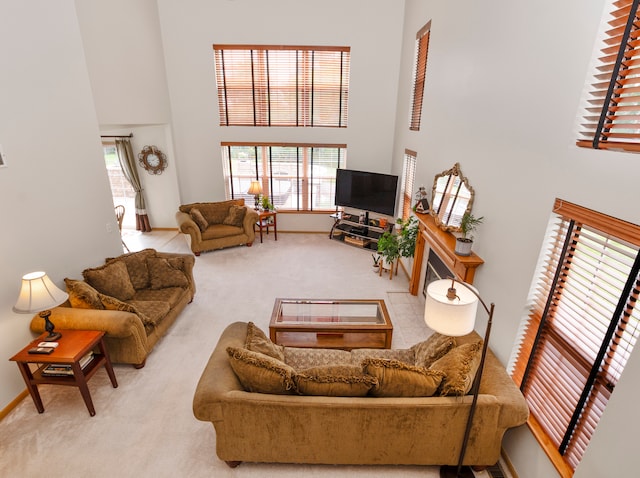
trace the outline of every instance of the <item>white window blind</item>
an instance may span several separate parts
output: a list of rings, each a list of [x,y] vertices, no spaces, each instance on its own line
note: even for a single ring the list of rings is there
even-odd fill
[[[403,200],[402,207],[402,219],[404,220],[408,219],[411,213],[412,196],[415,186],[415,174],[417,157],[417,153],[411,150],[405,149],[404,164],[402,182],[402,196]]]

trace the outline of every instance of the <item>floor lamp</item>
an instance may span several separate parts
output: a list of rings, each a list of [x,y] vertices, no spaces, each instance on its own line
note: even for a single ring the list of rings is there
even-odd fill
[[[457,477],[461,478],[474,477],[473,471],[469,467],[463,466],[464,459],[477,403],[480,385],[492,323],[494,308],[493,302],[488,307],[473,287],[463,282],[458,282],[454,279],[442,279],[430,283],[428,287],[425,308],[425,323],[433,330],[444,335],[455,336],[461,336],[469,334],[474,328],[478,302],[482,304],[489,317],[484,338],[480,363],[471,390],[473,396],[457,466],[441,466],[440,471],[440,478]],[[460,290],[456,290],[456,284],[461,285]]]

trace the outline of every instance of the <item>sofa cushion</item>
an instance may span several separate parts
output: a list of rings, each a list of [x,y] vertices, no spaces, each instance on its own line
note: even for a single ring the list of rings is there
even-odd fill
[[[242,227],[226,225],[222,224],[215,224],[217,225],[212,225],[205,231],[201,235],[203,240],[217,239],[226,237],[237,236],[244,233],[244,229]]]
[[[360,366],[363,360],[367,358],[377,358],[401,361],[409,365],[414,365],[414,352],[410,349],[372,349],[364,348],[362,349],[355,349],[351,350],[351,363],[354,365]]]
[[[414,364],[419,367],[423,367],[427,368],[434,362],[443,356],[457,345],[454,337],[447,336],[436,332],[434,333],[425,340],[411,347],[415,356]]]
[[[227,215],[223,221],[223,224],[238,227],[242,227],[244,219],[246,212],[246,208],[243,206],[232,205],[229,209]]]
[[[164,301],[140,301],[133,300],[126,302],[135,308],[141,316],[142,321],[146,325],[156,325],[161,322],[163,318],[167,315],[170,310],[170,305]]]
[[[156,289],[145,289],[137,291],[134,297],[127,302],[140,301],[158,301],[167,302],[171,308],[172,307],[176,306],[184,297],[186,290],[187,289],[175,287],[168,287],[170,288]]]
[[[295,392],[295,385],[293,379],[294,372],[293,368],[278,360],[264,354],[237,347],[228,347],[227,350],[231,366],[243,387],[246,391],[251,392],[277,394],[291,394]]]
[[[443,379],[444,373],[410,365],[396,360],[370,358],[363,360],[362,365],[363,371],[367,374],[377,379],[378,385],[371,390],[370,394],[377,397],[428,397],[434,395]]]
[[[301,370],[313,367],[327,365],[352,365],[350,352],[336,349],[309,348],[285,347],[284,348],[284,362],[297,370]]]
[[[101,293],[125,301],[133,297],[136,291],[131,282],[125,263],[120,260],[115,260],[97,268],[85,269],[82,273],[84,279],[92,286]]]
[[[190,216],[197,225],[200,230],[201,231],[205,231],[209,226],[209,224],[202,214],[198,208],[192,208],[189,212]]]
[[[298,392],[303,395],[335,396],[356,397],[366,396],[371,389],[377,385],[377,379],[369,375],[364,374],[361,367],[346,365],[331,365],[310,368],[297,372],[294,378]]]
[[[141,251],[138,251],[125,254],[115,258],[107,258],[105,262],[106,263],[117,261],[121,261],[125,263],[133,287],[137,290],[148,288],[150,284],[149,270],[146,261],[148,257],[155,257],[157,253],[154,249],[148,248]]]
[[[454,348],[441,358],[433,363],[429,368],[431,370],[441,371],[445,375],[439,388],[438,392],[440,396],[455,395],[466,395],[470,390],[481,358],[482,340],[469,343],[463,344]]]
[[[150,280],[150,287],[153,289],[160,289],[170,287],[188,287],[189,285],[187,277],[176,262],[172,263],[172,259],[157,257],[149,257],[147,260],[147,265],[149,270]]]
[[[247,334],[245,346],[248,350],[265,354],[280,361],[284,361],[284,347],[273,343],[265,333],[252,322],[249,322],[247,326]]]
[[[64,280],[69,297],[69,302],[73,308],[94,309],[102,310],[104,307],[99,296],[99,292],[84,281],[76,280],[65,278]]]

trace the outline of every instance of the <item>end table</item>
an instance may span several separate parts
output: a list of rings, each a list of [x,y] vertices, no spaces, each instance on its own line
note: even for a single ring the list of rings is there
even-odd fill
[[[258,211],[259,217],[258,222],[255,224],[259,227],[260,237],[260,242],[263,243],[263,235],[262,233],[264,227],[268,235],[269,233],[269,228],[273,226],[274,232],[274,238],[277,242],[277,211]]]
[[[44,413],[44,407],[37,386],[41,384],[49,384],[73,386],[78,387],[91,416],[95,416],[95,411],[87,384],[88,380],[95,374],[99,367],[104,366],[114,388],[118,387],[116,377],[103,340],[104,331],[60,330],[62,337],[58,342],[59,344],[51,354],[46,355],[29,353],[30,349],[36,347],[39,342],[44,341],[47,334],[43,334],[24,348],[9,360],[16,362],[37,409],[39,413]],[[67,376],[61,375],[47,375],[42,372],[51,364],[58,364],[69,365],[73,373]],[[91,351],[95,352],[91,360],[82,367],[79,362]],[[37,364],[37,368],[33,372],[28,364]]]

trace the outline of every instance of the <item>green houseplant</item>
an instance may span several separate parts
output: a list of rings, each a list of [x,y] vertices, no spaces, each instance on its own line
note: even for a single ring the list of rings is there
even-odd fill
[[[271,211],[276,210],[274,206],[267,195],[262,195],[260,199],[260,204],[261,208],[265,211]]]
[[[387,264],[392,265],[394,261],[400,257],[400,250],[398,236],[391,232],[387,231],[378,239],[378,247],[377,251],[384,259]]]
[[[473,233],[479,224],[483,222],[484,217],[477,218],[470,212],[465,212],[461,220],[460,226],[461,236],[456,238],[455,254],[462,256],[470,256],[473,243]]]
[[[415,216],[410,216],[405,220],[398,218],[396,222],[400,227],[398,235],[399,248],[400,256],[407,258],[413,257],[414,255],[418,231],[418,222]]]

